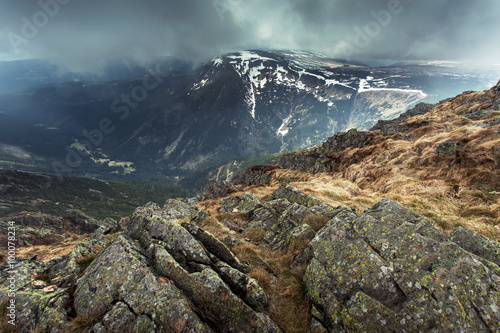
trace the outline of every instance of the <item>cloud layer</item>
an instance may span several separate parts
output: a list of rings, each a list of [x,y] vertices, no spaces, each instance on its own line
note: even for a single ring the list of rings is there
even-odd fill
[[[500,3],[496,0],[293,0],[286,1],[276,0],[148,0],[139,2],[134,0],[43,0],[38,1],[0,0],[0,61],[34,57],[50,57],[72,69],[84,71],[95,67],[107,58],[129,58],[139,62],[148,62],[158,55],[171,55],[200,62],[221,53],[250,48],[281,49],[295,49],[321,52],[331,56],[356,60],[377,59],[391,59],[396,60],[413,59],[494,61],[500,49],[496,42],[500,28]]]

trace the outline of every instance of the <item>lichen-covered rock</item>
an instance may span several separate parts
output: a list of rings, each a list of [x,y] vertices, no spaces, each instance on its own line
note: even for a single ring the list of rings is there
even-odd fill
[[[106,331],[115,332],[123,332],[135,325],[136,317],[125,303],[118,301],[112,308],[104,317],[102,321],[102,325]]]
[[[247,214],[252,212],[258,208],[262,206],[261,202],[255,195],[247,193],[242,194],[237,196],[231,196],[221,201],[222,207],[220,212],[232,212],[243,213]]]
[[[296,203],[305,207],[308,208],[315,206],[324,206],[325,204],[319,200],[310,195],[306,195],[301,192],[293,186],[289,184],[283,183],[278,189],[269,196],[267,200],[270,201],[280,199],[285,199],[292,203]]]
[[[192,223],[177,224],[172,219],[181,217],[179,206],[175,203],[166,209],[150,204],[136,210],[132,217],[123,224],[126,235],[120,235],[92,262],[78,282],[74,298],[74,309],[78,315],[98,313],[104,318],[93,327],[94,331],[111,332],[129,330],[163,332],[280,332],[279,328],[261,311],[265,310],[268,300],[264,291],[255,280],[243,273],[249,271],[222,242]]]
[[[45,294],[41,291],[36,291],[32,290],[26,291],[18,291],[15,298],[17,306],[17,309],[22,308],[22,311],[17,310],[16,327],[18,332],[29,332],[37,326],[43,330],[48,330],[59,327],[65,323],[68,319],[65,307],[68,297],[66,290],[62,289],[52,293]]]
[[[189,301],[179,288],[166,280],[162,281],[160,277],[149,265],[148,260],[133,240],[120,235],[91,265],[86,271],[84,275],[78,282],[74,298],[74,307],[78,315],[86,315],[105,314],[102,324],[110,332],[119,325],[122,330],[126,324],[129,329],[139,324],[138,320],[143,321],[145,316],[154,320],[155,325],[159,331],[178,332],[190,331],[195,332],[213,332],[193,310]],[[117,316],[121,317],[117,324]],[[122,303],[117,308],[118,301]]]
[[[234,268],[244,272],[248,273],[249,271],[248,267],[244,266],[238,259],[229,249],[226,245],[209,233],[200,228],[193,224],[183,223],[182,226],[213,255],[214,255],[220,260],[225,262]]]
[[[451,142],[443,142],[445,143],[441,143],[437,146],[436,151],[437,155],[441,157],[448,155],[453,155],[458,149],[462,148],[464,144],[463,143]]]
[[[482,258],[492,262],[499,266],[500,266],[500,244],[490,240],[483,236],[462,227],[457,227],[449,236],[450,241],[455,243],[464,249]]]
[[[39,213],[23,213],[25,214],[20,214],[16,216],[9,217],[8,219],[3,219],[0,221],[11,221],[15,222],[16,226],[29,226],[42,228],[51,226],[61,228],[64,226],[62,219],[57,217]]]
[[[316,309],[322,309],[323,317],[316,319],[329,331],[379,331],[384,330],[402,332],[480,331],[496,331],[500,329],[499,286],[498,265],[489,261],[487,266],[474,255],[448,240],[425,219],[412,213],[391,200],[383,200],[360,216],[348,212],[340,213],[319,232],[310,244],[312,257],[304,278],[310,297]]]
[[[232,193],[237,192],[237,190],[234,184],[225,182],[223,183],[219,183],[210,185],[203,194],[200,195],[196,198],[200,201],[208,200],[227,196],[227,195]]]
[[[251,186],[261,184],[268,184],[271,178],[269,174],[267,173],[266,169],[258,168],[248,168],[237,173],[231,180],[232,183],[238,185],[244,185]]]

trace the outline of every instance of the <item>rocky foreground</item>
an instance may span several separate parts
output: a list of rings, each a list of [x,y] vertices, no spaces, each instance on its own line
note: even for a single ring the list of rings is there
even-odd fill
[[[404,332],[500,332],[500,244],[481,235],[488,235],[497,240],[500,228],[500,149],[500,83],[486,92],[468,92],[435,106],[421,104],[396,120],[378,123],[370,132],[351,131],[335,135],[321,146],[283,156],[277,165],[253,167],[235,176],[231,183],[213,185],[198,199],[170,200],[162,207],[152,203],[136,209],[132,215],[117,222],[111,219],[98,221],[76,210],[70,210],[61,218],[38,214],[22,213],[0,222],[2,244],[11,240],[8,232],[15,228],[15,250],[33,249],[20,258],[10,258],[7,251],[0,252],[0,331],[15,332]],[[15,302],[15,326],[8,324],[11,301]],[[66,248],[50,255],[41,246]],[[433,223],[395,201],[433,218]],[[347,183],[346,187],[334,187],[332,180]]]
[[[232,228],[230,236],[220,240],[199,226],[212,217],[203,209],[194,209],[195,200],[184,202],[170,199],[163,208],[153,204],[138,208],[133,215],[115,224],[108,220],[67,255],[45,263],[32,259],[14,261],[14,268],[18,273],[15,282],[17,312],[16,331],[82,332],[281,332],[283,326],[270,305],[269,293],[274,285],[261,285],[258,279],[252,278],[253,264],[239,259],[232,250],[244,243],[248,247],[266,247],[271,251],[294,254],[290,267],[303,267],[304,302],[310,302],[308,324],[311,332],[463,332],[492,332],[500,330],[500,245],[464,228],[457,228],[449,237],[442,234],[425,218],[416,215],[395,202],[385,199],[359,215],[345,207],[331,207],[287,184],[283,184],[263,202],[250,193],[241,193],[221,199],[218,211],[245,217],[245,223]],[[8,299],[9,279],[9,262],[3,262],[0,280],[2,298]],[[312,216],[328,221],[320,227],[305,223]],[[276,273],[272,264],[264,263],[271,275]],[[255,240],[255,230],[262,231],[261,236]],[[296,252],[299,243],[304,245]]]

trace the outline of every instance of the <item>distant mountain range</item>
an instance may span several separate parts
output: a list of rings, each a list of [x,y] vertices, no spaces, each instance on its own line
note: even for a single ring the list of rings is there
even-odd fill
[[[217,57],[195,70],[183,61],[172,59],[164,60],[158,68],[129,70],[133,78],[120,78],[126,71],[121,70],[107,76],[114,81],[98,82],[79,80],[62,82],[49,78],[39,87],[0,96],[0,167],[72,174],[89,174],[107,178],[122,178],[155,181],[172,181],[232,160],[305,148],[321,143],[334,134],[351,128],[368,129],[378,120],[394,118],[420,101],[436,102],[466,90],[483,90],[497,79],[496,73],[469,71],[448,66],[409,64],[400,64],[388,67],[369,67],[328,58],[317,54],[300,52],[243,51]]]

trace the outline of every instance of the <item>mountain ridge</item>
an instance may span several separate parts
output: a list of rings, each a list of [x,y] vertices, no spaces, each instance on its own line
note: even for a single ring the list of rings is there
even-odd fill
[[[424,98],[420,91],[426,90],[431,99],[448,96],[465,82],[474,87],[483,79],[481,74],[461,76],[449,68],[441,69],[433,67],[368,67],[348,64],[310,54],[255,50],[223,55],[188,73],[182,66],[150,73],[139,78],[103,83],[73,82],[0,98],[0,108],[6,115],[22,117],[18,132],[26,133],[26,144],[20,145],[7,135],[0,136],[0,142],[25,150],[39,158],[30,169],[47,172],[64,171],[69,174],[97,175],[103,178],[148,180],[149,175],[172,182],[178,177],[183,178],[195,171],[218,167],[220,162],[228,163],[232,160],[305,148],[321,143],[336,132],[355,127],[368,129],[378,119],[388,119]],[[85,150],[81,146],[81,142],[89,142],[89,138],[81,133],[97,133],[102,119],[109,119],[112,123],[113,133],[106,134],[98,145],[90,144]],[[30,130],[34,125],[38,130],[52,135],[51,149],[40,148],[35,144],[42,139]],[[4,153],[3,159],[10,163],[30,164]],[[68,155],[79,156],[78,163],[67,163]],[[155,89],[147,90],[154,82],[159,82]],[[54,163],[65,165],[54,170]]]
[[[215,184],[197,198],[167,201],[163,207],[151,203],[136,209],[132,215],[117,222],[101,223],[77,212],[66,215],[82,226],[90,225],[99,228],[62,257],[39,261],[33,256],[39,249],[24,252],[26,258],[8,258],[0,267],[0,293],[6,298],[9,289],[8,268],[12,264],[20,273],[16,285],[17,298],[26,305],[18,316],[19,329],[97,332],[131,331],[272,332],[348,332],[385,330],[415,332],[440,331],[494,331],[500,329],[499,287],[500,281],[500,150],[500,83],[485,92],[467,92],[434,106],[421,104],[395,120],[379,122],[371,131],[352,130],[334,135],[321,145],[304,151],[285,154],[276,165],[254,166],[238,174],[231,183]],[[50,222],[48,218],[20,218],[19,229]],[[8,217],[0,222],[3,227],[10,226]],[[6,312],[5,300],[0,309]]]

